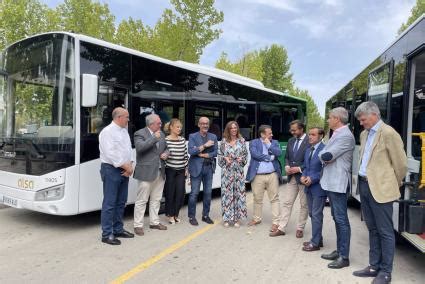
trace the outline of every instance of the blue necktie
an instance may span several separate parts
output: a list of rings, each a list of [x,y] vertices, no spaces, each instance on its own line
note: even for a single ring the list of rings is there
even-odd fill
[[[294,154],[296,154],[298,150],[299,146],[300,139],[298,137],[294,147]]]

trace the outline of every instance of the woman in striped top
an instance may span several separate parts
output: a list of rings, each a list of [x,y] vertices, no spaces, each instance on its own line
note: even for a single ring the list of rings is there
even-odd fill
[[[184,202],[185,190],[186,167],[188,162],[187,148],[185,138],[181,137],[182,124],[179,119],[173,117],[164,127],[164,131],[170,134],[165,138],[169,152],[169,156],[165,162],[166,166],[165,173],[166,171],[165,194],[165,211],[169,219],[169,223],[172,224],[180,222],[180,219],[178,218],[180,209]]]

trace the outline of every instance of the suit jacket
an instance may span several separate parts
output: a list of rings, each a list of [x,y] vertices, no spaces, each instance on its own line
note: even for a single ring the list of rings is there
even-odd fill
[[[136,164],[133,177],[138,180],[150,182],[156,179],[158,175],[159,168],[161,168],[161,174],[164,179],[165,177],[165,162],[159,157],[163,152],[167,150],[167,145],[165,140],[165,136],[161,131],[161,136],[159,139],[152,135],[147,127],[146,127],[135,132],[134,136],[134,140],[136,151]]]
[[[355,139],[349,128],[346,126],[339,131],[334,133],[333,135],[326,145],[319,154],[319,157],[323,163],[322,154],[328,152],[332,153],[332,160],[324,165],[322,179],[321,177],[320,184],[324,190],[339,193],[346,193],[348,187],[351,186],[351,177],[353,153],[355,145]]]
[[[257,173],[260,163],[260,162],[264,161],[269,162],[271,159],[271,155],[274,155],[275,157],[272,163],[277,174],[280,182],[282,182],[281,168],[279,163],[278,158],[282,153],[280,146],[276,140],[272,140],[270,148],[268,150],[268,154],[263,154],[263,144],[262,139],[258,138],[251,141],[249,145],[249,148],[251,156],[250,164],[248,170],[246,179],[249,183],[254,179]]]
[[[202,168],[204,162],[204,158],[198,157],[199,152],[200,154],[199,147],[206,143],[202,139],[200,132],[196,132],[189,135],[188,150],[190,157],[188,164],[188,170],[191,177],[197,177],[201,174]],[[211,152],[208,151],[209,157],[213,159],[212,163],[213,163],[212,167],[215,172],[216,159],[217,155],[218,143],[216,135],[209,132],[207,132],[207,140],[213,140],[214,142]]]
[[[309,177],[312,182],[309,187],[305,186],[304,189],[305,193],[309,193],[315,196],[321,197],[322,196],[326,196],[326,192],[322,188],[320,184],[320,179],[322,171],[323,165],[319,157],[319,153],[325,146],[321,141],[318,145],[310,161],[309,159],[311,148],[312,147],[308,147],[305,152],[304,161],[304,165],[303,169],[302,176]]]
[[[399,187],[402,185],[402,181],[407,172],[407,159],[401,137],[392,127],[384,123],[382,123],[377,132],[373,141],[371,154],[366,169],[368,182],[373,198],[379,203],[384,203],[396,200],[400,197]],[[359,167],[363,156],[364,150],[368,135],[368,131],[364,130],[361,134],[360,138],[361,142],[359,162]]]
[[[298,150],[295,154],[294,149],[294,147],[297,140],[295,137],[290,138],[287,145],[285,157],[285,166],[289,166],[292,167],[297,166],[301,168],[302,170],[302,166],[303,166],[305,153],[307,148],[310,146],[308,141],[308,137],[307,134],[301,143],[301,145],[299,145]],[[292,175],[288,175],[288,181],[294,176],[296,179],[297,183],[301,183],[300,182],[301,173],[297,173]]]

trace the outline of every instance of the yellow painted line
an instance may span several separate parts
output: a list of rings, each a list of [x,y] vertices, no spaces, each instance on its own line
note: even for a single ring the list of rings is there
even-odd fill
[[[222,221],[220,220],[214,220],[214,224],[205,226],[205,227],[200,229],[196,231],[192,234],[176,243],[172,245],[158,254],[143,262],[138,265],[132,269],[120,276],[110,283],[115,284],[123,283],[133,277],[137,274],[145,270],[163,258],[171,254],[199,236],[205,233],[214,227]]]

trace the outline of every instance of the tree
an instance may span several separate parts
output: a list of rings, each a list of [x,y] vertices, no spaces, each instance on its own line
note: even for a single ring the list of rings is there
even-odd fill
[[[115,24],[114,26],[115,16],[110,13],[110,12],[107,4],[101,4],[98,2],[93,2],[90,0],[64,0],[64,3],[59,5],[56,10],[59,17],[60,26],[59,27],[61,30],[79,33],[94,37],[108,41],[113,41],[115,32]]]
[[[157,47],[155,54],[173,60],[181,60],[198,63],[204,48],[214,40],[218,38],[221,30],[213,28],[224,20],[224,13],[218,11],[213,7],[215,0],[170,0],[174,7],[176,14],[170,9],[165,10],[161,18],[153,29],[152,45]]]
[[[152,49],[150,43],[152,35],[152,31],[150,27],[144,25],[141,20],[135,20],[130,17],[128,20],[122,20],[117,29],[114,41],[118,44],[134,49],[146,52],[152,53]]]
[[[264,75],[262,81],[265,86],[272,89],[284,92],[291,90],[293,86],[292,75],[290,72],[290,67],[291,63],[288,59],[287,53],[285,47],[274,44],[269,47],[267,47],[261,51],[262,60],[263,68]]]
[[[297,97],[307,100],[307,124],[306,129],[308,129],[311,127],[323,127],[324,125],[324,120],[321,116],[315,103],[313,99],[309,94],[307,90],[302,90],[298,88],[295,88],[289,92],[291,95]]]
[[[11,44],[14,42],[37,33],[48,31],[54,28],[56,23],[55,18],[56,16],[53,10],[49,9],[46,5],[40,4],[40,2],[36,0],[2,0],[0,3],[0,49],[2,49],[6,46]]]
[[[425,13],[425,1],[423,0],[417,0],[415,5],[411,10],[411,14],[406,23],[403,23],[400,28],[398,32],[398,34],[400,34],[408,27],[418,18],[424,13]]]

